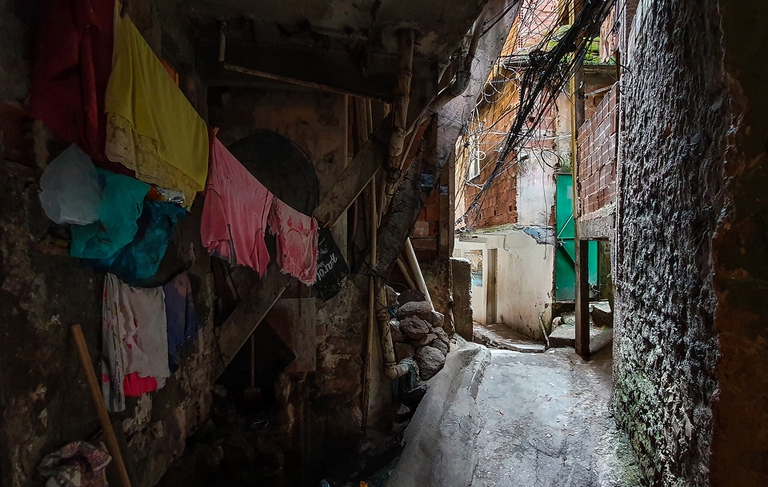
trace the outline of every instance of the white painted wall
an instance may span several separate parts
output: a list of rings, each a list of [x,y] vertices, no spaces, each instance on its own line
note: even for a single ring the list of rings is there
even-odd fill
[[[527,154],[527,159],[519,156],[517,170],[517,208],[518,216],[517,225],[530,225],[545,226],[549,224],[549,219],[555,200],[555,194],[556,190],[554,176],[557,159],[551,150],[546,151],[536,148],[524,149],[520,154]]]
[[[536,339],[544,339],[539,324],[539,316],[548,324],[551,320],[551,308],[553,288],[554,248],[551,244],[540,244],[532,237],[518,229],[503,236],[501,244],[498,248],[498,264],[497,305],[498,321],[507,325],[519,332]]]

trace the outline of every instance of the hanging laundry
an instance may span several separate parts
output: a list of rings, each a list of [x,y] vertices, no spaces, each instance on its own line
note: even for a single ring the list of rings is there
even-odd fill
[[[349,269],[342,253],[333,238],[330,228],[326,227],[322,227],[319,231],[318,238],[317,279],[314,286],[323,301],[328,301],[339,293],[343,285],[343,281],[349,274]]]
[[[269,262],[269,253],[264,241],[267,219],[273,199],[273,195],[214,137],[211,143],[210,170],[206,190],[201,226],[201,236],[203,244],[211,255],[222,259],[233,265],[246,265],[263,275]]]
[[[160,264],[173,237],[177,222],[186,217],[186,211],[176,204],[144,200],[143,205],[143,210],[137,222],[138,229],[134,238],[131,242],[109,258],[96,260],[92,259],[85,260],[85,264],[116,274],[120,280],[128,284],[140,286],[155,275]]]
[[[198,326],[195,311],[191,286],[187,272],[178,275],[162,287],[164,291],[167,323],[169,368],[173,373],[179,368],[178,353],[181,348],[186,342],[194,339],[197,335]]]
[[[158,383],[156,378],[152,377],[142,377],[137,373],[132,373],[125,376],[123,382],[123,392],[126,397],[138,397],[143,394],[156,391],[158,388]]]
[[[123,411],[125,407],[124,379],[129,374],[135,373],[144,378],[151,377],[160,380],[169,377],[167,325],[163,287],[153,288],[136,288],[123,283],[114,274],[107,274],[105,278],[102,313],[102,391],[107,409],[113,412]]]
[[[105,469],[112,459],[103,445],[99,446],[83,441],[75,441],[44,457],[39,466],[40,477],[47,478],[46,487],[107,487],[108,483],[105,474]]]
[[[270,233],[276,236],[277,248],[277,262],[283,273],[289,274],[297,278],[308,286],[316,282],[318,247],[318,228],[317,221],[312,217],[302,214],[277,198],[274,198],[268,221]]]
[[[100,184],[96,168],[87,154],[73,144],[56,157],[46,168],[40,180],[41,192],[39,196],[42,207],[49,219],[59,224],[64,223],[80,225],[85,225],[98,220],[101,208],[102,196],[102,188]]]
[[[117,15],[113,68],[106,91],[105,108],[107,115],[106,155],[111,160],[118,162],[135,171],[137,178],[164,188],[181,191],[184,195],[184,207],[191,208],[196,192],[204,190],[208,167],[208,133],[206,124],[191,105],[167,72],[127,15]]]
[[[145,183],[123,175],[113,173],[102,169],[97,169],[100,183],[103,188],[103,195],[101,208],[98,221],[84,226],[75,225],[71,226],[72,240],[70,254],[74,257],[88,259],[103,259],[111,257],[135,238],[138,229],[137,221],[142,212],[144,196],[148,193],[150,186]]]
[[[37,30],[36,49],[31,71],[30,88],[30,106],[32,115],[42,121],[61,137],[79,146],[97,163],[104,162],[106,116],[104,112],[105,93],[112,66],[113,42],[114,0],[48,0]]]

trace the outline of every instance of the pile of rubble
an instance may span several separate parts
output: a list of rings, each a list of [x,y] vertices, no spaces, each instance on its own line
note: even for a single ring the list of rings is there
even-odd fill
[[[398,362],[406,358],[413,358],[419,367],[417,373],[421,380],[428,380],[443,368],[449,348],[450,338],[443,328],[444,320],[443,314],[433,310],[431,305],[425,301],[409,301],[399,306],[396,310],[396,318],[391,319],[389,323],[395,350],[396,358]]]

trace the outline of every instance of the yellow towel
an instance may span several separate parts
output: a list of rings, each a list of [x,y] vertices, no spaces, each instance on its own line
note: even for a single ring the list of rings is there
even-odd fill
[[[116,15],[113,67],[106,91],[105,108],[107,115],[107,134],[106,153],[109,159],[118,162],[135,171],[138,179],[169,189],[182,191],[185,197],[184,207],[191,207],[196,192],[204,190],[208,170],[209,146],[207,126],[172,79],[127,15]]]

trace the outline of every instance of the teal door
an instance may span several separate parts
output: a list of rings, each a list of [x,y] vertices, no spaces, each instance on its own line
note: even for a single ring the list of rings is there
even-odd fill
[[[556,207],[556,224],[555,233],[556,237],[555,278],[555,300],[559,302],[575,300],[575,255],[573,204],[573,186],[571,174],[557,174]],[[588,241],[588,269],[590,286],[596,285],[598,273],[598,241]]]

